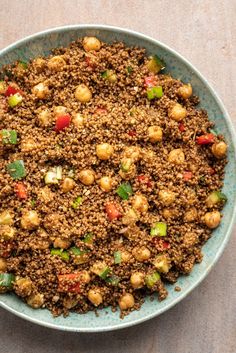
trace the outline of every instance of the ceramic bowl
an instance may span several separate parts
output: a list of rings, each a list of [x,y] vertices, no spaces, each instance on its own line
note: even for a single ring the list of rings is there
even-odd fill
[[[167,67],[166,71],[185,82],[190,82],[196,94],[200,97],[200,107],[207,110],[210,119],[216,122],[216,131],[224,134],[229,146],[228,157],[229,161],[226,168],[224,191],[228,197],[228,201],[223,211],[224,216],[220,225],[213,233],[212,237],[203,248],[204,257],[202,263],[195,265],[190,275],[180,277],[177,284],[182,288],[181,292],[176,292],[173,285],[167,285],[169,294],[166,300],[160,302],[156,300],[152,301],[147,297],[141,309],[133,312],[121,320],[119,316],[119,311],[112,313],[110,307],[99,311],[99,317],[95,316],[94,312],[90,312],[83,315],[72,313],[66,318],[62,317],[53,318],[50,312],[45,309],[35,310],[29,307],[13,294],[5,294],[0,296],[0,306],[25,319],[44,326],[67,331],[86,332],[95,332],[113,330],[128,327],[148,320],[168,310],[189,294],[206,276],[219,258],[229,239],[235,217],[236,193],[235,177],[236,173],[235,150],[235,133],[229,117],[222,103],[215,92],[210,86],[207,81],[187,60],[170,48],[156,40],[139,33],[129,30],[107,26],[97,25],[76,25],[57,28],[32,35],[11,45],[0,52],[0,65],[11,63],[16,60],[26,61],[38,56],[48,55],[52,49],[61,46],[66,46],[79,37],[90,36],[96,36],[105,42],[122,41],[129,45],[136,45],[146,48],[148,54],[156,53],[165,60]]]

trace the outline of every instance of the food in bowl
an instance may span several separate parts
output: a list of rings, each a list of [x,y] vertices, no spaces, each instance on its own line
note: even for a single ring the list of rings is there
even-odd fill
[[[105,44],[95,37],[86,37],[73,43],[67,48],[58,48],[47,58],[39,57],[28,63],[18,62],[1,70],[3,79],[0,83],[1,137],[0,151],[1,155],[0,272],[0,289],[2,293],[12,290],[33,308],[47,307],[54,315],[67,314],[71,310],[81,313],[111,305],[114,311],[119,305],[122,315],[140,307],[147,293],[157,293],[159,301],[165,299],[168,294],[164,282],[175,283],[181,274],[189,274],[196,263],[202,260],[201,248],[211,235],[212,230],[220,224],[222,208],[227,198],[222,192],[227,146],[222,135],[216,133],[206,111],[197,108],[199,99],[193,94],[191,85],[180,81],[165,73],[165,65],[156,52],[148,58],[144,50],[136,47],[127,47],[122,43]]]

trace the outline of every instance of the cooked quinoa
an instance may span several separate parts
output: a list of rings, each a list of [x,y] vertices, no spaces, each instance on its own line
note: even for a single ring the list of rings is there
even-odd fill
[[[28,63],[18,62],[2,69],[2,80],[0,84],[0,205],[0,292],[13,291],[33,308],[48,308],[55,315],[68,314],[70,310],[81,313],[111,305],[113,311],[119,305],[122,315],[140,307],[147,295],[156,292],[160,301],[168,296],[165,283],[175,283],[180,275],[190,274],[194,264],[202,261],[202,247],[221,220],[220,212],[227,198],[222,192],[227,146],[222,135],[216,133],[206,111],[198,108],[199,99],[192,93],[191,85],[174,78],[166,72],[163,61],[157,56],[148,57],[142,48],[128,47],[123,43],[106,44],[93,37],[87,37],[74,42],[67,48],[56,48],[49,57],[35,59]],[[175,286],[176,291],[182,288]]]

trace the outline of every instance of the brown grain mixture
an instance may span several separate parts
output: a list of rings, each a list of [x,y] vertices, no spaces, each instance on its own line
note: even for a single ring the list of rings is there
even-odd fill
[[[223,181],[227,147],[222,136],[210,131],[214,125],[209,120],[206,111],[197,108],[198,98],[192,94],[192,87],[162,72],[164,64],[156,57],[147,57],[144,49],[127,47],[122,43],[105,44],[92,36],[74,42],[67,48],[57,48],[48,58],[37,58],[27,64],[18,62],[2,70],[4,80],[0,82],[1,139],[0,144],[0,194],[1,202],[0,225],[0,291],[5,292],[12,289],[33,308],[45,307],[52,311],[53,315],[67,314],[71,310],[81,313],[110,305],[115,309],[118,304],[123,314],[140,307],[146,294],[157,292],[159,301],[165,299],[168,294],[164,282],[175,283],[180,274],[189,274],[195,263],[202,261],[201,247],[211,235],[211,230],[220,224],[220,212],[226,199],[220,191]]]

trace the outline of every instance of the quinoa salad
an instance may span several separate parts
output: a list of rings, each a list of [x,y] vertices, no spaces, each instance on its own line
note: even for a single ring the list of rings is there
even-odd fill
[[[71,311],[81,313],[109,306],[115,311],[119,307],[122,317],[131,311],[140,309],[147,295],[158,294],[153,300],[164,300],[168,295],[165,283],[176,283],[180,275],[189,275],[195,263],[202,261],[202,247],[212,234],[212,230],[220,224],[222,208],[227,199],[222,190],[227,151],[227,145],[222,135],[217,133],[205,110],[198,108],[199,99],[189,83],[184,83],[168,74],[165,64],[156,52],[149,57],[143,48],[128,47],[123,43],[106,44],[94,37],[84,37],[66,47],[54,49],[49,57],[39,57],[27,62],[18,61],[2,68],[0,86],[0,293],[13,292],[33,308],[48,308],[54,316],[67,315]],[[182,289],[176,285],[175,291]]]

